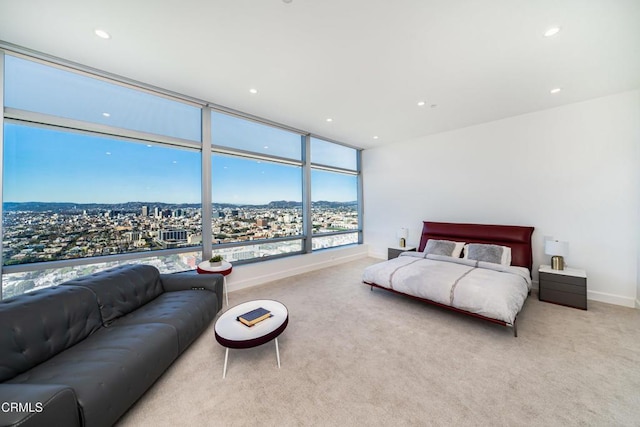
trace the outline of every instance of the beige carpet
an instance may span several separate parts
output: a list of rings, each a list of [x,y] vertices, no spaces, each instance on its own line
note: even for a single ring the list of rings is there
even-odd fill
[[[251,299],[268,298],[281,301],[289,308],[290,324],[279,339],[282,368],[277,368],[274,342],[249,350],[231,350],[226,380],[221,378],[225,350],[215,341],[213,324],[121,420],[120,426],[164,426],[413,425],[570,426],[574,425],[621,426],[640,425],[640,311],[590,301],[588,312],[537,301],[535,293],[528,299],[518,319],[519,338],[512,337],[513,330],[378,290],[372,291],[360,282],[362,269],[378,260],[368,258],[230,294],[231,306]]]

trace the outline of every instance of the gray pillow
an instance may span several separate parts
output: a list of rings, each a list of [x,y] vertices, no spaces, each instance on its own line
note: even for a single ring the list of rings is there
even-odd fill
[[[427,255],[431,254],[434,255],[440,255],[454,257],[459,257],[461,251],[464,244],[463,242],[458,242],[443,240],[439,240],[429,239],[425,247],[424,252]]]
[[[466,250],[466,254],[465,258],[474,260],[487,262],[499,264],[503,264],[502,263],[504,248],[503,246],[487,244],[468,244],[465,249]]]

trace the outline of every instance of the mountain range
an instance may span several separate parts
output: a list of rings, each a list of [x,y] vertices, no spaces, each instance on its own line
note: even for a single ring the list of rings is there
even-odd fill
[[[142,206],[147,206],[150,210],[155,208],[164,209],[171,209],[200,208],[200,203],[189,203],[181,204],[158,202],[133,202],[106,204],[94,203],[52,202],[4,202],[3,207],[4,211],[32,211],[39,212],[54,211],[58,212],[89,211],[97,210],[105,211],[109,210],[132,211],[141,211]],[[267,204],[243,204],[221,203],[213,203],[212,206],[214,210],[247,208],[284,209],[302,208],[302,202],[280,200],[282,201],[272,201]],[[351,206],[357,206],[357,201],[338,202],[334,201],[317,201],[312,203],[312,207],[319,208],[335,208]]]

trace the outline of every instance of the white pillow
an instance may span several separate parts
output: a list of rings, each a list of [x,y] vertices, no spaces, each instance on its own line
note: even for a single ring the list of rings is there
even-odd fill
[[[487,262],[509,266],[511,265],[511,248],[506,246],[487,244],[466,244],[464,247],[464,259],[469,259]]]
[[[464,242],[457,242],[445,240],[441,240],[429,239],[426,244],[424,250],[425,255],[431,254],[436,255],[451,256],[449,257],[459,258],[463,248],[464,248],[465,244]]]

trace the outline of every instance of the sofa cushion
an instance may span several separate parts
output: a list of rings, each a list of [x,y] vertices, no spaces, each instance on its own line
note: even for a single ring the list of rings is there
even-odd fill
[[[60,286],[86,287],[96,294],[102,316],[102,320],[105,326],[111,324],[114,320],[135,310],[163,293],[159,271],[155,267],[148,265],[125,265],[65,282]]]
[[[187,290],[176,292],[166,292],[145,305],[112,323],[113,326],[140,324],[156,322],[170,325],[176,329],[179,345],[180,354],[196,339],[215,317],[218,305],[217,297],[215,293],[203,290]]]
[[[51,287],[0,301],[0,381],[6,381],[44,362],[81,341],[101,327],[101,319],[95,295],[87,289],[67,287]]]
[[[80,409],[83,425],[94,426],[112,426],[126,411],[161,375],[178,355],[178,346],[176,333],[173,327],[163,324],[145,324],[144,325],[116,326],[100,329],[83,341],[53,358],[14,378],[8,383],[58,384],[67,385],[75,391]]]

